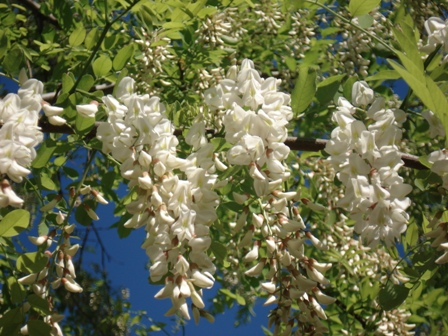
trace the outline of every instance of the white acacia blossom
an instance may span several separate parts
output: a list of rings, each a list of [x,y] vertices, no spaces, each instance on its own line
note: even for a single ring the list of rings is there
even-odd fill
[[[242,62],[240,68],[232,66],[223,80],[215,87],[208,90],[205,95],[209,109],[222,116],[222,122],[225,132],[225,138],[232,146],[226,153],[227,163],[234,166],[243,166],[251,179],[255,195],[251,196],[233,192],[232,196],[237,203],[245,206],[235,222],[229,224],[236,237],[230,243],[228,259],[237,266],[240,259],[247,267],[244,275],[250,277],[265,277],[260,287],[268,293],[265,305],[276,304],[269,317],[269,326],[274,325],[277,334],[282,325],[288,328],[294,324],[294,320],[300,321],[299,330],[311,327],[319,334],[328,331],[320,320],[328,318],[321,306],[336,301],[321,292],[318,287],[330,285],[324,274],[332,264],[324,264],[306,256],[305,245],[311,244],[316,248],[325,250],[326,246],[307,230],[298,210],[292,203],[300,199],[296,192],[283,189],[283,183],[291,174],[285,162],[290,150],[284,143],[288,134],[286,125],[292,117],[289,94],[278,92],[280,81],[273,78],[262,79],[252,61],[247,59]],[[259,207],[256,213],[252,213],[247,204],[257,198]],[[235,185],[242,183],[243,176],[231,176]],[[282,272],[281,282],[278,278],[278,272]],[[294,303],[298,310],[291,307]]]
[[[205,126],[199,122],[194,126],[186,138],[188,144],[194,147],[196,151],[183,160],[176,155],[178,140],[174,134],[175,128],[164,114],[165,108],[158,98],[134,93],[135,81],[127,77],[119,83],[116,98],[110,95],[102,98],[109,119],[98,127],[97,136],[103,143],[103,152],[109,153],[122,164],[120,168],[123,177],[129,180],[129,185],[135,197],[126,207],[131,216],[124,226],[128,228],[144,227],[147,233],[146,238],[142,245],[151,261],[150,278],[153,282],[164,280],[166,285],[156,294],[156,298],[170,298],[173,306],[165,315],[171,315],[179,311],[186,320],[190,318],[186,299],[190,297],[193,303],[193,311],[198,308],[203,316],[202,288],[212,288],[214,280],[215,267],[207,253],[211,243],[208,229],[217,218],[215,210],[218,204],[218,196],[214,191],[216,180],[213,147],[205,137]]]
[[[435,50],[438,45],[441,45],[446,52],[448,52],[448,28],[447,21],[443,21],[441,18],[435,17],[431,17],[426,20],[424,25],[427,35],[428,35],[427,40],[427,44],[422,47],[422,51],[429,53]]]
[[[36,156],[35,148],[43,141],[43,135],[38,124],[40,116],[40,111],[43,110],[50,123],[55,121],[60,124],[66,121],[59,116],[63,111],[61,108],[50,105],[42,100],[42,95],[44,86],[43,83],[35,79],[28,79],[22,70],[20,77],[21,85],[17,94],[10,93],[0,100],[0,174],[6,175],[14,182],[21,182],[23,178],[30,173],[29,167]],[[3,180],[0,192],[0,207],[5,207],[9,205],[16,207],[22,207],[23,201],[14,192],[7,181]]]
[[[398,171],[403,164],[397,145],[401,137],[401,125],[405,119],[405,115],[403,111],[396,109],[387,109],[382,98],[374,100],[369,88],[362,82],[354,85],[352,100],[362,105],[371,104],[366,114],[368,125],[354,117],[356,110],[344,97],[339,98],[337,110],[333,114],[333,120],[339,125],[331,132],[331,139],[328,143],[325,150],[330,154],[329,160],[337,172],[338,179],[344,184],[346,188],[344,197],[339,200],[338,205],[350,212],[350,217],[356,221],[355,232],[370,246],[374,246],[383,240],[389,247],[395,240],[399,240],[401,235],[406,229],[409,216],[406,211],[410,204],[410,200],[405,196],[412,190],[410,185],[403,183],[403,178],[399,176]]]

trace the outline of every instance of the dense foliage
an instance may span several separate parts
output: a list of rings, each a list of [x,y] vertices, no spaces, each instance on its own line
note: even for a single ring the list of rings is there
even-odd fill
[[[160,289],[155,298],[171,300],[172,306],[165,314],[177,316],[179,327],[192,318],[198,323],[214,322],[212,317],[238,304],[238,323],[248,322],[257,298],[272,308],[262,331],[269,335],[443,335],[448,329],[448,271],[448,156],[446,135],[448,131],[448,37],[448,1],[217,0],[182,1],[178,0],[42,0],[7,0],[0,5],[0,76],[18,82],[18,92],[3,92],[0,102],[0,272],[1,278],[0,335],[57,335],[68,334],[117,335],[154,333],[164,327],[143,313],[133,311],[126,292],[113,289],[101,265],[90,273],[83,269],[82,256],[89,246],[88,234],[103,242],[95,226],[98,204],[118,217],[111,227],[124,240],[132,230],[146,231],[141,253],[148,256],[149,282]],[[217,297],[211,299],[208,288],[219,286]]]

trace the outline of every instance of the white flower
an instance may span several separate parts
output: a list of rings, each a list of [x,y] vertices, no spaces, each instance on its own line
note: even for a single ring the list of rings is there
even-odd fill
[[[49,123],[56,126],[61,126],[65,124],[66,124],[66,120],[64,118],[57,116],[49,116],[48,119]]]
[[[127,98],[133,94],[134,90],[135,81],[131,78],[129,77],[124,77],[120,82],[117,87],[116,93],[117,97],[123,101]]]
[[[47,117],[58,116],[62,114],[64,110],[63,108],[55,106],[51,106],[50,104],[44,103],[43,102],[42,108],[44,112]]]
[[[12,140],[0,140],[0,173],[4,174],[8,174],[11,179],[16,182],[21,182],[23,177],[29,174],[31,171],[24,167],[30,166],[32,159],[32,154],[31,150],[20,143]]]
[[[422,115],[426,120],[429,124],[430,138],[434,138],[437,136],[445,137],[445,130],[443,125],[439,118],[431,111],[425,111],[421,113],[423,114]]]
[[[373,102],[374,98],[374,92],[368,85],[365,81],[358,81],[353,84],[352,91],[352,103],[356,106],[365,106]]]
[[[93,103],[89,104],[79,105],[76,105],[76,109],[79,114],[84,117],[89,118],[94,118],[98,110],[98,105]]]
[[[227,156],[229,163],[237,165],[247,165],[252,162],[254,162],[261,157],[264,152],[264,146],[263,142],[261,138],[257,136],[245,135],[241,139],[237,144],[228,151]]]
[[[78,293],[80,293],[84,290],[83,289],[78,283],[77,284],[70,274],[66,274],[64,278],[61,279],[62,284],[64,285],[65,289],[71,292]]]
[[[425,21],[425,29],[428,35],[427,44],[421,48],[422,50],[430,54],[437,46],[441,44],[444,48],[446,53],[448,47],[447,43],[448,35],[448,30],[446,22],[441,19],[437,17],[431,17]]]

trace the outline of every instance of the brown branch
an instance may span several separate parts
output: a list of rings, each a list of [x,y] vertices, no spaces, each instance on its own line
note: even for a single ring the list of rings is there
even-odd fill
[[[56,29],[61,30],[61,27],[58,21],[52,14],[48,15],[48,16],[40,12],[40,5],[37,3],[31,0],[19,0],[20,3],[25,7],[32,11],[34,15],[35,15],[39,18],[44,21],[46,21],[53,25]]]
[[[317,151],[324,150],[328,140],[322,139],[314,139],[304,138],[288,137],[285,143],[291,150],[308,151]],[[426,170],[429,169],[420,162],[418,156],[413,155],[404,153],[401,153],[401,158],[405,164],[406,167],[421,170]]]
[[[292,150],[297,151],[308,151],[315,152],[324,150],[328,140],[322,139],[301,138],[293,137],[288,137],[284,143]],[[72,134],[74,133],[73,129],[66,125],[60,126],[55,126],[41,120],[39,125],[44,133],[57,133]],[[404,153],[401,153],[401,157],[406,167],[421,170],[427,170],[427,167],[420,163],[418,156]],[[96,129],[100,123],[96,122],[94,128],[85,136],[90,139],[96,137]],[[182,129],[176,129],[174,134],[178,136],[182,134]],[[207,133],[213,134],[213,130],[207,130]]]

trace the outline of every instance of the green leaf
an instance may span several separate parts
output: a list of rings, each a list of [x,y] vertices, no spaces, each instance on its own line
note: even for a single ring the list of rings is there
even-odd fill
[[[76,208],[75,217],[76,221],[78,221],[81,225],[88,226],[92,223],[92,219],[88,214],[84,206],[79,206]],[[94,209],[93,205],[93,201],[89,200],[85,202],[90,208]]]
[[[91,49],[95,46],[99,39],[100,35],[98,28],[95,27],[87,34],[84,44],[87,49]]]
[[[352,16],[355,17],[367,14],[373,10],[373,9],[379,5],[381,0],[351,0],[349,4],[348,9]]]
[[[317,85],[316,97],[320,104],[325,106],[334,99],[335,94],[337,93],[340,86],[341,82],[346,75],[335,75],[337,76],[332,76],[325,79]]]
[[[95,82],[95,81],[92,75],[88,74],[85,74],[81,79],[77,87],[77,89],[81,90],[88,91],[91,89]]]
[[[215,241],[213,241],[210,248],[215,257],[220,261],[224,261],[227,255],[227,249],[222,243]]]
[[[76,47],[82,44],[86,36],[86,31],[82,25],[80,25],[72,32],[69,38],[69,42],[70,46],[75,47]]]
[[[95,118],[91,117],[84,117],[79,114],[78,114],[76,118],[75,127],[78,133],[81,134],[85,134],[89,132],[94,126],[95,122]]]
[[[119,50],[113,61],[113,67],[116,71],[120,70],[125,66],[129,59],[133,56],[134,52],[134,46],[133,44],[129,44],[121,49],[122,50]]]
[[[240,213],[244,206],[235,202],[223,202],[225,203],[221,203],[220,207],[221,205],[222,208],[230,210],[235,212]]]
[[[75,180],[79,178],[79,173],[78,171],[74,169],[69,167],[63,166],[62,168],[67,177],[68,177],[73,180]]]
[[[48,301],[47,300],[40,297],[35,294],[30,294],[27,298],[28,301],[34,310],[35,310],[44,316],[52,314],[51,313],[51,312]]]
[[[437,84],[426,74],[426,85],[432,99],[433,105],[431,109],[437,116],[441,121],[444,127],[446,135],[448,132],[448,103],[447,98],[445,94]],[[445,147],[448,147],[448,137],[446,137]],[[418,93],[417,94],[418,97]]]
[[[239,171],[243,169],[243,166],[237,165],[229,168],[225,171],[223,173],[220,177],[221,180],[229,177],[232,176],[236,175]]]
[[[31,320],[27,322],[29,334],[31,336],[46,336],[51,334],[51,326],[47,323],[41,320]]]
[[[53,162],[55,166],[60,167],[64,165],[67,160],[67,157],[65,156],[58,156],[60,157],[56,157]]]
[[[236,294],[232,293],[231,291],[227,289],[222,288],[218,290],[220,291],[220,292],[233,299],[236,299]]]
[[[47,139],[39,148],[37,151],[37,154],[31,165],[34,168],[39,169],[45,167],[49,161],[53,154],[56,148],[56,144],[53,140],[49,139]]]
[[[62,74],[62,93],[68,93],[74,85],[75,84],[75,80],[73,74],[69,73],[67,74],[63,73],[65,74]]]
[[[112,67],[112,62],[109,57],[105,55],[102,55],[96,59],[93,63],[93,71],[96,77],[99,78],[106,76],[108,74]]]
[[[337,27],[329,27],[322,29],[321,32],[322,37],[325,38],[325,37],[339,33],[341,30],[341,28]]]
[[[418,241],[419,236],[419,232],[418,227],[415,222],[412,222],[408,227],[406,233],[406,241],[407,243],[410,247],[415,246]]]
[[[398,42],[400,49],[404,52],[406,56],[413,64],[419,68],[422,74],[424,69],[422,58],[421,58],[417,43],[414,38],[414,29],[408,27],[405,23],[401,23],[399,28],[392,28],[395,37]],[[403,61],[399,53],[398,55],[402,62],[409,71],[409,69]]]
[[[291,105],[295,116],[306,110],[307,107],[309,106],[313,99],[316,91],[316,71],[313,69],[306,66],[301,66],[299,69],[299,76],[296,81],[294,89],[292,93],[291,100],[292,98]]]
[[[213,138],[209,141],[213,144],[214,148],[214,152],[219,152],[228,149],[232,147],[233,146],[224,139],[225,138],[215,137],[217,138]]]
[[[20,69],[22,66],[24,60],[23,53],[20,48],[16,47],[13,48],[7,52],[3,60],[2,66],[7,73],[14,74],[18,73]]]
[[[389,282],[386,286],[380,290],[378,297],[379,302],[382,308],[387,311],[394,309],[401,305],[406,299],[410,290],[403,285],[396,285]]]
[[[40,252],[32,252],[28,253],[24,253],[17,258],[16,267],[18,270],[24,273],[37,273],[41,271],[47,265],[48,261],[48,257],[44,254]]]
[[[245,301],[244,297],[240,296],[242,295],[236,294],[236,300],[238,304],[244,306],[246,305],[246,301]]]
[[[285,62],[288,68],[292,71],[296,71],[297,67],[297,63],[295,58],[294,57],[286,56],[285,58]]]
[[[6,35],[5,31],[1,30],[0,33],[0,59],[7,53],[8,47],[8,39]]]
[[[370,76],[365,79],[367,81],[371,81],[382,80],[380,81],[387,80],[395,80],[401,78],[401,77],[397,71],[393,70],[381,70],[375,74]]]
[[[358,17],[358,23],[360,27],[366,29],[372,26],[373,22],[374,22],[374,18],[370,15],[369,14],[365,14]]]
[[[12,303],[17,304],[22,303],[26,296],[26,291],[24,287],[19,283],[15,277],[11,276],[6,281],[10,296]]]
[[[41,185],[44,189],[53,191],[57,190],[57,187],[55,183],[52,178],[45,173],[41,173],[40,176],[40,183]]]
[[[30,220],[30,213],[26,210],[18,209],[8,213],[1,221],[0,224],[0,237],[12,237],[17,235],[29,226]]]
[[[442,123],[448,135],[448,102],[444,93],[430,77],[426,75],[408,58],[403,53],[397,52],[397,54],[405,67],[392,60],[388,60],[389,64],[399,73],[412,89],[414,92],[426,106],[438,116]]]
[[[22,307],[18,307],[10,310],[5,313],[0,319],[0,326],[1,336],[17,335],[23,323],[24,316],[23,315],[23,311]]]

